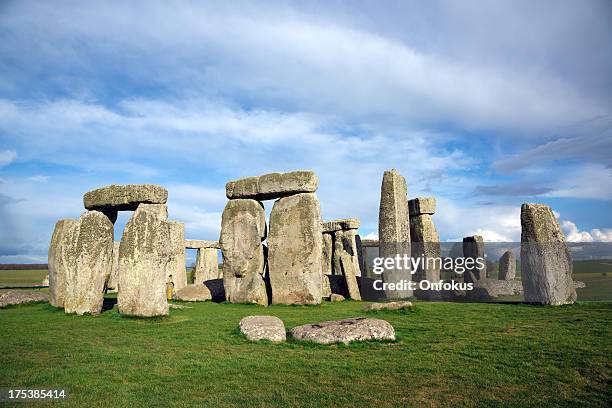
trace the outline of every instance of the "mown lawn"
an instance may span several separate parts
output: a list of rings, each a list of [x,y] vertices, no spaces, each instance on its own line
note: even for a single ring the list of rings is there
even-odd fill
[[[394,343],[370,343],[335,346],[318,346],[290,341],[284,344],[250,343],[236,332],[237,324],[242,317],[254,314],[271,314],[283,319],[288,329],[299,324],[363,315],[364,303],[347,301],[342,303],[326,303],[319,307],[261,306],[205,303],[189,304],[190,309],[172,310],[168,318],[139,319],[120,317],[115,307],[96,317],[69,316],[47,304],[24,305],[0,310],[0,386],[39,387],[64,387],[71,393],[66,405],[81,407],[221,406],[240,407],[352,406],[357,407],[430,406],[608,406],[612,400],[611,376],[612,372],[612,302],[586,302],[555,308],[515,304],[417,303],[413,312],[383,312],[371,316],[388,320],[395,327],[399,340]]]

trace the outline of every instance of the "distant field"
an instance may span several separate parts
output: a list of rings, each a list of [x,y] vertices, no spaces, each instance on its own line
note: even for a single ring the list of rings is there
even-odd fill
[[[0,287],[13,286],[26,286],[39,285],[48,273],[48,270],[44,269],[38,269],[36,270],[0,270]]]

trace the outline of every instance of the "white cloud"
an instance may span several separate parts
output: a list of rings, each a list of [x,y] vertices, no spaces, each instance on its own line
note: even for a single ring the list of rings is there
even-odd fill
[[[10,164],[16,159],[17,155],[16,151],[12,150],[2,150],[4,151],[0,151],[0,167],[2,167],[6,166]]]
[[[585,231],[580,231],[576,224],[568,220],[563,220],[561,223],[561,227],[566,237],[566,241],[571,242],[612,242],[612,229],[593,229],[589,232]]]
[[[43,183],[48,181],[49,177],[50,176],[40,175],[37,175],[28,177],[27,176],[27,180],[35,182],[38,182]]]

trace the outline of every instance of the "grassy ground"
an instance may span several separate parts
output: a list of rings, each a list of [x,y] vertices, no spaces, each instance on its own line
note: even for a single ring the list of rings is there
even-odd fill
[[[203,303],[190,305],[190,309],[172,310],[168,318],[139,319],[120,317],[115,307],[96,317],[69,316],[47,304],[26,305],[0,310],[0,386],[41,387],[64,387],[70,391],[69,406],[213,406],[292,406],[354,406],[358,407],[429,406],[608,406],[612,398],[612,342],[612,302],[587,302],[556,308],[511,304],[417,303],[414,312],[382,312],[372,316],[388,320],[395,327],[399,340],[394,343],[368,343],[345,346],[320,346],[290,342],[282,344],[250,343],[235,332],[241,317],[253,314],[271,314],[283,319],[288,329],[299,324],[362,315],[364,303],[350,302],[326,303],[319,307],[261,306]]]
[[[40,285],[44,277],[48,274],[48,270],[44,269],[39,270],[0,270],[0,287],[7,286],[23,286]]]

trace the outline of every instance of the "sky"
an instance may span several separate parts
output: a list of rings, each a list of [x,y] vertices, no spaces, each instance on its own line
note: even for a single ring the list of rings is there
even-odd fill
[[[312,169],[320,176],[318,195],[324,220],[354,217],[361,219],[361,236],[376,237],[382,172],[394,168],[407,178],[409,198],[434,195],[438,203],[434,221],[442,240],[457,240],[478,233],[489,241],[520,241],[520,205],[525,202],[546,203],[553,208],[569,241],[612,241],[612,4],[608,1],[406,1],[194,2],[178,1],[0,2],[0,263],[44,262],[56,220],[77,217],[83,212],[82,194],[107,184],[154,183],[169,189],[169,218],[185,222],[187,238],[218,240],[226,181],[270,172]],[[121,213],[115,229],[117,241],[130,213]]]

